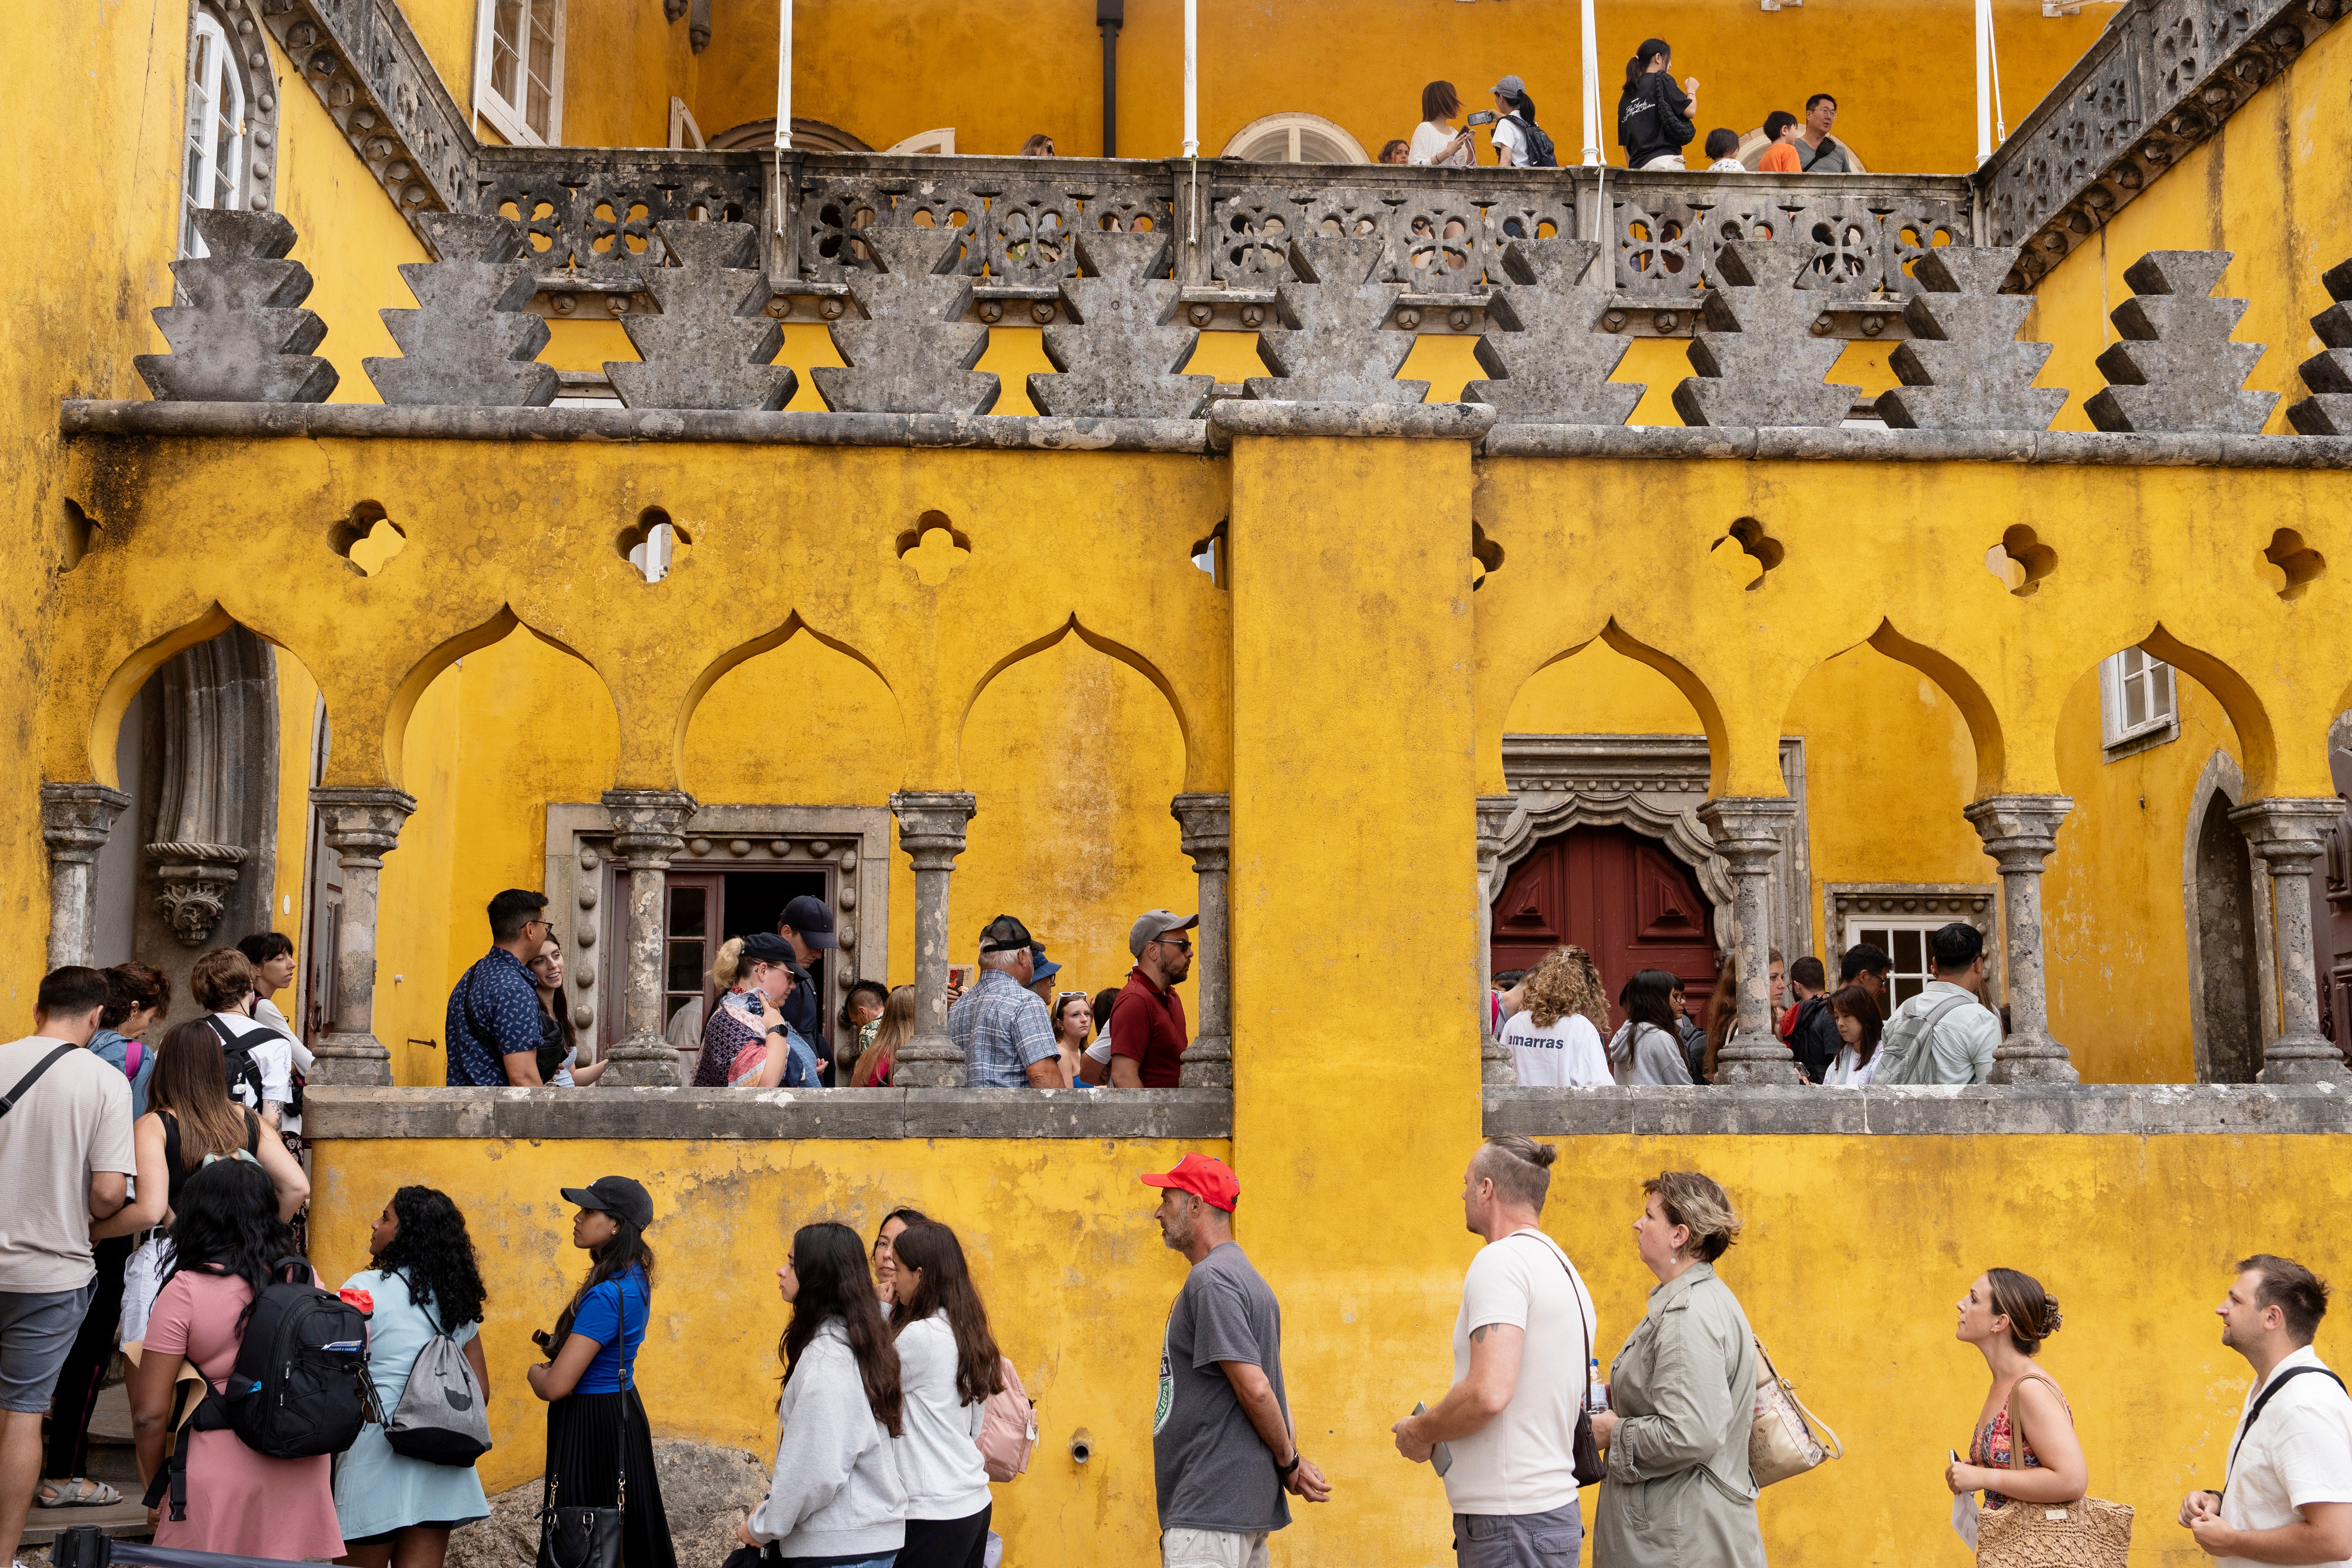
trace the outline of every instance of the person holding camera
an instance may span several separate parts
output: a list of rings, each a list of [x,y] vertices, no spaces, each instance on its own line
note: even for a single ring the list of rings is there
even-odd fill
[[[625,1176],[607,1175],[583,1188],[562,1188],[562,1198],[579,1206],[572,1226],[572,1246],[592,1254],[592,1268],[551,1332],[538,1330],[531,1337],[549,1359],[525,1373],[532,1393],[549,1405],[543,1509],[619,1507],[624,1568],[677,1568],[655,1466],[649,1424],[634,1377],[634,1363],[647,1330],[654,1256],[643,1236],[655,1215],[651,1196],[641,1184]]]

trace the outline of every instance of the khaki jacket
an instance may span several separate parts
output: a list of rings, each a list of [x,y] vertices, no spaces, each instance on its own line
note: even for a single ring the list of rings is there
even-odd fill
[[[1748,1462],[1757,1372],[1756,1344],[1740,1304],[1709,1265],[1698,1264],[1651,1292],[1646,1312],[1612,1364],[1609,1382],[1612,1409],[1621,1417],[1608,1456],[1593,1538],[1595,1568],[1763,1568],[1766,1563],[1755,1507],[1757,1489]]]

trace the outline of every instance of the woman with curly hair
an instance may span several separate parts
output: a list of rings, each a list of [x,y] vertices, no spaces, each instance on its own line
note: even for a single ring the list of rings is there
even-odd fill
[[[414,1364],[431,1342],[445,1334],[459,1342],[480,1397],[487,1402],[490,1384],[479,1330],[486,1293],[463,1214],[446,1195],[430,1187],[410,1185],[398,1188],[374,1224],[368,1245],[375,1265],[351,1277],[342,1289],[372,1304],[368,1364],[380,1405],[387,1414],[397,1410]],[[382,1426],[370,1423],[342,1458],[335,1477],[336,1507],[348,1550],[343,1563],[361,1568],[441,1568],[453,1527],[488,1516],[487,1498],[474,1466],[436,1463],[395,1453]]]
[[[1520,1086],[1606,1086],[1613,1082],[1601,1033],[1608,1018],[1606,997],[1596,965],[1584,948],[1566,944],[1547,954],[1524,980],[1525,1008],[1507,1020],[1500,1037],[1513,1057]]]

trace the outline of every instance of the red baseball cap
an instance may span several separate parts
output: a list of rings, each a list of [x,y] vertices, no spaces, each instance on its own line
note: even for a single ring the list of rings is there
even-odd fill
[[[1144,1184],[1188,1192],[1217,1208],[1232,1213],[1238,1203],[1239,1183],[1232,1170],[1220,1160],[1196,1152],[1185,1154],[1171,1171],[1164,1174],[1146,1173],[1139,1178]]]

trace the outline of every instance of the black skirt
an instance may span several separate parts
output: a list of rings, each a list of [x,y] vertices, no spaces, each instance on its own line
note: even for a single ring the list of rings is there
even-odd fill
[[[649,1426],[641,1398],[634,1390],[606,1394],[573,1394],[549,1404],[547,1443],[547,1499],[551,1506],[623,1507],[623,1568],[677,1568],[673,1545],[658,1487]]]

